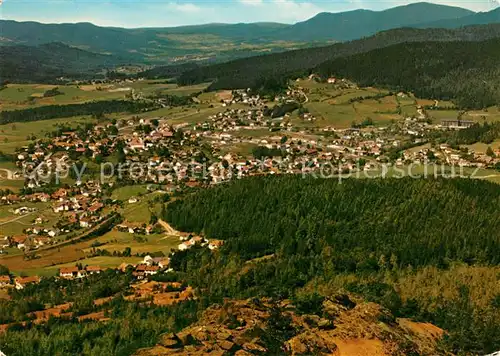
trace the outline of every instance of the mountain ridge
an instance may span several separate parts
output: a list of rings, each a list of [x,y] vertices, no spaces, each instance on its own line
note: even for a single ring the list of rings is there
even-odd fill
[[[380,31],[403,27],[414,27],[422,23],[429,22],[429,17],[441,20],[449,20],[456,19],[475,14],[474,12],[463,8],[432,4],[430,3],[423,2],[419,3],[401,6],[380,11],[376,11],[361,9],[337,13],[321,13],[306,21],[298,23],[280,32],[280,36],[283,38],[295,37],[301,39],[316,37],[322,39],[330,38],[340,41],[347,41],[365,37]]]
[[[420,26],[415,27],[429,28],[433,27],[438,28],[455,28],[472,25],[478,25],[492,23],[500,23],[500,7],[499,7],[488,12],[480,12],[467,16],[461,18],[454,21],[450,20],[443,20],[427,23],[425,23]]]
[[[464,25],[484,24],[492,22],[500,22],[499,9],[479,14],[463,8],[421,2],[378,11],[360,9],[336,13],[320,13],[308,20],[289,25],[271,22],[243,23],[227,24],[213,23],[190,26],[170,27],[136,28],[102,27],[88,22],[55,24],[43,24],[35,21],[19,22],[11,20],[0,20],[0,45],[24,45],[33,46],[53,42],[59,42],[88,51],[125,57],[132,61],[155,64],[188,61],[194,56],[198,60],[203,60],[209,55],[209,61],[219,61],[248,55],[240,53],[241,44],[253,46],[253,51],[258,54],[259,50],[273,44],[273,52],[288,49],[282,42],[288,43],[292,49],[335,42],[343,42],[367,37],[381,31],[404,27],[414,27],[418,28],[437,27],[456,28]],[[234,47],[227,56],[218,56],[229,43]],[[213,47],[204,52],[200,48],[210,42]]]

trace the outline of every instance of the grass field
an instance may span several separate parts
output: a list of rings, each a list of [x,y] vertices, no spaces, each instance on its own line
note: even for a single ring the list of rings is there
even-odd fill
[[[52,228],[59,218],[58,214],[53,212],[49,203],[24,203],[8,206],[0,206],[0,236],[3,235],[9,236],[22,234],[24,229],[34,226],[32,222],[36,217],[41,217],[44,219],[44,223],[36,226],[42,228]],[[8,210],[17,208],[23,206],[31,208],[35,208],[37,212],[25,215],[16,215]]]
[[[483,179],[498,183],[500,180],[500,172],[490,169],[478,169],[466,167],[455,167],[436,165],[413,165],[409,166],[389,167],[384,173],[380,170],[373,170],[366,173],[361,172],[358,176],[356,173],[350,175],[354,178],[374,178],[384,175],[388,178],[402,178],[407,176],[422,177],[444,176],[447,177],[458,177],[462,175],[464,177],[471,177],[475,179]]]
[[[101,243],[104,245],[97,247],[97,248],[111,252],[123,252],[127,247],[131,247],[131,254],[137,254],[162,252],[167,256],[171,251],[171,249],[176,249],[179,243],[179,238],[176,236],[168,236],[164,234],[154,234],[137,237],[136,235],[125,232],[121,232],[113,230],[93,241]],[[92,248],[83,249],[85,253],[90,253]]]
[[[496,149],[500,149],[500,139],[498,139],[491,143],[492,144],[478,143],[474,144],[465,146],[466,147],[470,150],[472,150],[476,153],[486,153],[486,152],[489,146],[490,147],[494,150]]]
[[[125,203],[125,207],[121,212],[124,217],[125,217],[126,221],[134,223],[143,223],[148,224],[151,218],[151,213],[147,199],[140,199],[138,203],[133,204]]]
[[[359,124],[368,118],[372,119],[375,125],[385,125],[396,119],[400,118],[400,115],[378,112],[381,107],[378,103],[372,106],[363,102],[362,103],[348,104],[330,104],[326,102],[310,102],[305,105],[309,110],[309,112],[317,118],[317,121],[312,124],[306,124],[306,126],[322,127],[329,126],[333,126],[337,128],[348,128],[355,122]]]
[[[476,121],[480,123],[487,122],[493,122],[500,121],[500,107],[491,107],[487,109],[479,111],[468,111],[464,118],[464,119]]]
[[[132,83],[125,83],[118,85],[109,84],[103,85],[59,85],[19,84],[9,84],[4,90],[0,91],[0,110],[9,110],[22,109],[50,105],[58,105],[75,104],[98,100],[102,100],[125,99],[128,94],[133,90],[141,93],[145,96],[150,96],[156,94],[167,94],[171,95],[184,96],[203,91],[208,87],[209,83],[180,87],[175,84],[171,84],[160,81],[145,80]],[[42,97],[47,90],[57,87],[62,94],[51,97]]]
[[[135,185],[131,186],[126,186],[118,188],[114,190],[111,196],[112,199],[122,200],[125,201],[132,197],[138,197],[139,195],[143,195],[147,193],[148,192],[147,187],[147,185]]]
[[[4,190],[8,189],[14,192],[15,193],[19,192],[24,186],[24,181],[23,179],[9,180],[1,178],[0,179],[0,188]],[[0,175],[2,174],[1,172]]]
[[[359,124],[368,118],[372,119],[376,125],[385,125],[396,119],[401,118],[397,113],[398,109],[398,102],[394,96],[386,97],[378,99],[370,99],[370,97],[381,94],[388,94],[387,90],[368,87],[369,88],[349,89],[338,89],[333,85],[307,80],[302,80],[295,83],[296,85],[308,90],[308,94],[309,102],[304,105],[318,120],[314,123],[297,121],[297,118],[292,121],[300,127],[318,127],[333,126],[339,128],[348,128],[355,122]],[[409,98],[407,112],[409,114],[416,113],[416,111],[413,99]],[[367,99],[358,102],[350,103],[350,100],[362,97]]]
[[[142,258],[138,257],[125,257],[103,256],[95,256],[97,257],[85,258],[75,261],[47,267],[39,268],[27,269],[20,271],[13,271],[17,274],[20,274],[28,276],[33,275],[48,277],[57,275],[60,268],[68,267],[72,267],[77,264],[81,264],[83,266],[89,265],[90,266],[99,266],[103,268],[116,268],[123,263],[136,264],[142,261]]]

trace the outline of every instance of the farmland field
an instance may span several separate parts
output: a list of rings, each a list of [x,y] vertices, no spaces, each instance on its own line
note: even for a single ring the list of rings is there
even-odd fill
[[[185,96],[202,91],[209,85],[208,83],[190,86],[179,87],[175,84],[165,83],[161,81],[155,81],[146,80],[130,83],[125,83],[118,85],[109,84],[97,85],[56,85],[22,84],[10,84],[0,92],[0,110],[8,110],[23,109],[48,105],[56,105],[75,104],[98,100],[102,100],[125,99],[133,90],[137,93],[141,93],[145,96],[150,96],[154,94],[164,94],[181,96]],[[63,94],[48,97],[44,97],[45,91],[56,88]]]
[[[136,264],[143,259],[139,257],[126,257],[104,256],[96,256],[98,257],[85,258],[74,261],[46,267],[29,269],[23,269],[22,274],[27,276],[34,275],[42,276],[46,277],[53,276],[57,274],[60,268],[69,267],[74,267],[77,263],[83,266],[89,265],[90,266],[99,266],[103,268],[115,268],[124,263],[132,264]]]
[[[127,200],[132,197],[136,197],[143,194],[147,193],[147,185],[134,185],[132,186],[126,186],[118,188],[114,190],[111,196],[112,199],[123,200]]]
[[[140,236],[126,232],[121,232],[114,230],[94,240],[94,243],[103,244],[97,248],[111,252],[122,252],[129,246],[133,255],[137,254],[162,252],[166,255],[170,254],[171,249],[175,249],[179,243],[179,238],[176,236],[171,236],[163,234],[155,234]],[[84,253],[91,253],[92,247],[84,249]]]
[[[18,235],[22,234],[24,229],[28,228],[33,226],[32,221],[37,217],[43,217],[44,223],[35,226],[42,228],[52,228],[57,221],[58,215],[51,210],[49,203],[21,203],[23,204],[0,206],[0,226],[1,234],[6,235]],[[9,210],[15,209],[20,207],[36,208],[36,212],[23,215],[16,215]]]
[[[496,140],[490,144],[481,143],[477,143],[472,145],[466,145],[467,148],[477,153],[486,153],[486,152],[489,146],[490,147],[494,150],[496,149],[500,149],[500,138]]]

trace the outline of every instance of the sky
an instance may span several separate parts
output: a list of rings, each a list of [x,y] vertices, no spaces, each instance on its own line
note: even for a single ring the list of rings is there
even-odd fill
[[[0,18],[21,21],[36,21],[46,23],[62,23],[89,22],[102,26],[111,26],[132,28],[139,27],[165,27],[211,23],[269,22],[292,23],[306,20],[321,12],[339,12],[363,8],[374,10],[381,10],[418,1],[408,0],[252,0],[0,0]],[[489,11],[499,6],[499,0],[433,0],[434,3],[463,7],[476,11]]]

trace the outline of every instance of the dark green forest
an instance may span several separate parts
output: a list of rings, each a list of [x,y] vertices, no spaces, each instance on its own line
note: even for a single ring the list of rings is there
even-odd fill
[[[387,307],[397,316],[435,323],[449,332],[442,343],[452,353],[471,354],[492,352],[500,348],[500,303],[496,303],[497,296],[480,307],[466,284],[440,285],[432,279],[426,283],[439,290],[440,297],[433,299],[428,295],[402,298],[407,288],[399,289],[398,284],[416,277],[421,269],[434,268],[444,274],[457,263],[466,266],[497,266],[500,261],[500,190],[496,184],[471,180],[349,180],[339,184],[335,180],[305,179],[290,176],[252,178],[201,192],[170,204],[165,216],[176,228],[226,240],[219,255],[200,248],[174,254],[171,264],[176,270],[185,275],[189,284],[201,288],[211,303],[225,297],[247,298],[257,296],[294,297],[298,291],[314,281],[320,284],[343,278],[351,282],[342,284],[342,290],[357,294]],[[267,256],[259,262],[253,258]]]
[[[85,115],[99,115],[117,112],[125,112],[138,113],[150,109],[156,108],[153,104],[144,102],[119,100],[112,100],[110,101],[98,101],[80,104],[56,105],[51,105],[27,109],[4,111],[0,112],[0,124],[5,124],[15,122],[25,122]]]
[[[217,78],[218,83],[214,84],[214,88],[232,89],[250,87],[258,80],[271,77],[280,77],[288,73],[308,71],[326,61],[341,57],[349,56],[397,44],[408,42],[437,41],[482,41],[500,37],[500,23],[481,26],[471,26],[453,30],[443,29],[419,29],[403,28],[379,32],[373,36],[354,41],[315,48],[303,49],[243,59],[196,68],[183,74],[178,81],[182,84],[190,84],[206,82]]]
[[[348,78],[356,82],[361,86],[376,86],[413,92],[418,97],[454,100],[459,107],[480,109],[500,103],[500,38],[481,42],[428,42],[397,45],[349,57],[336,59],[322,64],[317,68],[317,72],[326,77],[331,75]]]
[[[116,65],[129,63],[125,60],[117,57],[90,52],[69,46],[62,43],[49,43],[38,46],[27,46],[23,45],[9,46],[0,46],[0,82],[9,81],[19,83],[50,83],[55,82],[57,78],[63,77],[77,79],[86,79],[104,77],[97,72]]]
[[[476,262],[495,264],[500,263],[500,190],[497,184],[468,180],[414,180],[410,179],[392,180],[347,180],[340,184],[334,179],[318,179],[296,176],[275,178],[262,177],[246,179],[230,185],[206,190],[180,201],[173,202],[168,206],[166,218],[179,230],[203,233],[208,237],[226,240],[224,248],[228,253],[238,253],[244,260],[278,252],[287,255],[298,255],[302,256],[318,254],[327,246],[332,246],[339,255],[334,261],[337,271],[360,271],[377,269],[377,261],[381,255],[395,255],[401,266],[445,265],[451,261]]]

